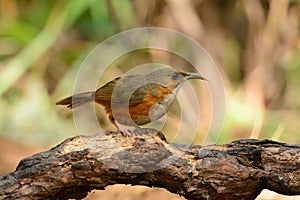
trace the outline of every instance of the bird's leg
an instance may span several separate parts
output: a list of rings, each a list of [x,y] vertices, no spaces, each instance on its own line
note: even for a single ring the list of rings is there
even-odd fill
[[[111,122],[117,129],[121,134],[123,136],[131,136],[131,130],[128,129],[124,130],[122,126],[121,128],[121,125],[118,124],[113,117],[113,116],[110,115],[109,118]]]

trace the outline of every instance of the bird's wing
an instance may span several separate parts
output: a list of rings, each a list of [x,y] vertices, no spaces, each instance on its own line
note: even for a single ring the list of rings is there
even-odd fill
[[[149,105],[154,104],[158,102],[165,100],[164,99],[167,95],[172,93],[172,91],[171,89],[161,85],[162,84],[154,83],[148,83],[144,85],[135,90],[130,99],[130,105],[134,105],[142,102],[143,101],[147,101],[147,102]]]
[[[138,104],[145,100],[145,98],[149,98],[148,101],[157,101],[161,100],[168,94],[172,93],[172,90],[157,83],[151,83],[142,75],[134,74],[136,75],[130,75],[122,77],[119,77],[107,83],[96,91],[95,98],[99,101],[104,103],[113,104],[129,104],[129,106],[133,106]]]
[[[96,90],[95,97],[96,101],[109,104],[125,104],[129,101],[129,105],[134,105],[138,103],[137,96],[135,95],[134,101],[131,101],[131,96],[140,85],[145,82],[144,77],[143,75],[136,74],[134,75],[129,75],[121,77],[119,77],[107,83],[103,86]]]
[[[112,93],[118,80],[121,78],[119,77],[107,83],[103,86],[97,89],[95,95],[95,99],[101,102],[108,103],[110,104],[111,100]]]

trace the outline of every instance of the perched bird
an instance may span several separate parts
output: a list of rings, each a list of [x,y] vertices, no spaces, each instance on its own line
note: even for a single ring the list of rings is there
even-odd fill
[[[119,125],[121,125],[138,127],[159,119],[166,114],[170,105],[174,102],[177,93],[179,89],[186,80],[193,79],[199,79],[206,80],[204,77],[196,73],[178,71],[172,68],[164,68],[145,75],[137,74],[119,77],[107,83],[95,91],[81,93],[62,99],[55,104],[60,105],[67,105],[68,108],[76,108],[86,103],[95,101],[95,102],[104,106],[110,120],[122,134],[124,132]]]

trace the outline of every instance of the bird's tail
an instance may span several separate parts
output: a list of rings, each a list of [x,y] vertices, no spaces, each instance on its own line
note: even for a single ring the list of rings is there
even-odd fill
[[[72,109],[75,108],[76,108],[86,103],[94,101],[95,96],[95,92],[85,92],[83,93],[77,94],[63,99],[57,102],[56,101],[56,105],[67,105],[67,107]]]

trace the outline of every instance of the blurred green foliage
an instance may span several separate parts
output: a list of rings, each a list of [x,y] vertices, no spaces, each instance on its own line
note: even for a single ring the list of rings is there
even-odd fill
[[[299,144],[298,122],[300,118],[300,97],[298,89],[300,84],[300,70],[299,1],[253,0],[249,1],[227,0],[205,0],[183,1],[179,6],[177,1],[105,0],[71,0],[65,1],[55,0],[51,1],[43,0],[0,0],[0,134],[23,142],[39,145],[51,145],[77,133],[70,111],[55,106],[55,101],[71,93],[77,70],[85,57],[98,43],[121,31],[135,27],[146,26],[166,27],[186,33],[203,45],[219,67],[223,77],[227,96],[227,104],[224,128],[218,142],[227,142],[233,139],[253,137],[275,139]],[[116,69],[106,76],[111,79],[135,65],[151,60],[165,62],[169,61],[151,52],[139,52],[134,55],[124,56],[115,62]],[[204,126],[195,139],[195,143],[200,143],[204,137],[200,134],[206,130]]]

